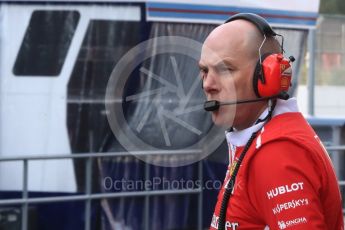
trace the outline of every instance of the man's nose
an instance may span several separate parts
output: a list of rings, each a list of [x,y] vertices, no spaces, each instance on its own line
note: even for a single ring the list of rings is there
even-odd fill
[[[203,78],[203,80],[202,84],[204,92],[209,94],[213,94],[213,93],[217,92],[217,83],[214,75],[209,73]]]

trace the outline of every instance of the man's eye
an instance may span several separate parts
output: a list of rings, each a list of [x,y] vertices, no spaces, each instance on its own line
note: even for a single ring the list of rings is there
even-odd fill
[[[218,68],[218,72],[223,74],[230,73],[234,70],[233,69],[228,67],[220,67],[222,68]]]
[[[207,69],[205,68],[200,68],[200,72],[206,73],[207,71]]]
[[[200,69],[200,77],[203,79],[207,74],[207,70],[205,69]]]

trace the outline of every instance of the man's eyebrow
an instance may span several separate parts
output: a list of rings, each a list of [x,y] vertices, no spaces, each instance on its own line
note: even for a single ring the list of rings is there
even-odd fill
[[[234,67],[234,63],[233,65],[232,60],[231,60],[224,59],[218,62],[213,66],[217,67],[226,66],[230,67]]]
[[[210,67],[222,67],[220,66],[234,67],[233,60],[229,59],[230,58],[226,58],[222,60],[221,60],[218,62],[214,64],[211,64]],[[207,69],[209,68],[208,65],[205,64],[201,62],[199,62],[198,65],[200,69]]]

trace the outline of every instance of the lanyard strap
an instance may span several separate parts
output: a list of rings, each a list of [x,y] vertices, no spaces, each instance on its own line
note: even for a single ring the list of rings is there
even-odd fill
[[[250,138],[246,144],[238,160],[234,170],[229,181],[225,186],[225,189],[222,201],[220,210],[218,226],[218,230],[225,230],[225,224],[227,205],[233,190],[235,186],[236,177],[238,173],[241,164],[250,146],[254,140],[257,134],[260,130],[258,130],[252,134]]]
[[[246,144],[245,147],[240,155],[234,170],[230,178],[229,182],[225,185],[223,197],[220,209],[218,226],[218,230],[225,230],[226,211],[227,209],[228,203],[232,193],[235,186],[236,177],[237,175],[242,162],[245,156],[256,136],[261,130],[262,128],[259,129],[259,130],[253,133],[252,134],[250,138]],[[265,122],[263,126],[262,127],[268,123],[271,119],[272,117],[273,111],[276,105],[276,101],[269,100],[268,103],[268,115],[262,120],[260,120]]]

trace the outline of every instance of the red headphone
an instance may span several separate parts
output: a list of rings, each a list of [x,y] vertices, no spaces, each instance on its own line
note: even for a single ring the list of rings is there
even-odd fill
[[[230,17],[225,23],[232,21],[241,19],[246,20],[254,24],[260,31],[264,37],[262,44],[263,45],[267,37],[282,36],[281,53],[267,53],[262,55],[259,48],[260,57],[256,65],[253,78],[253,86],[255,93],[259,98],[264,97],[269,97],[277,95],[283,92],[287,92],[291,84],[292,71],[291,67],[291,63],[295,60],[292,56],[288,59],[283,56],[283,36],[276,33],[273,30],[265,19],[258,15],[250,13],[240,13]]]

